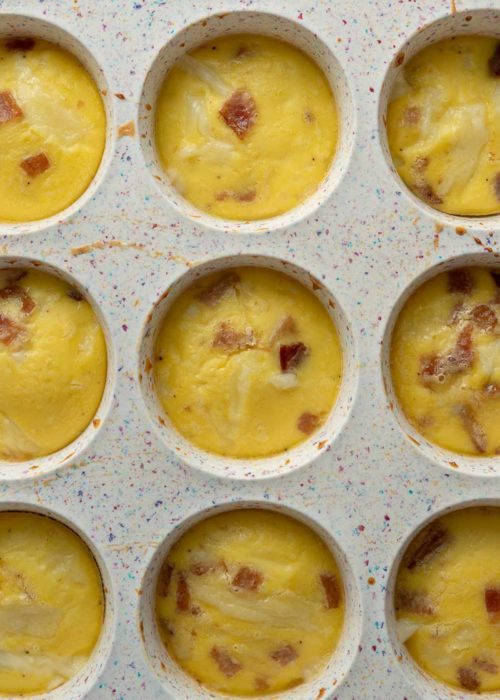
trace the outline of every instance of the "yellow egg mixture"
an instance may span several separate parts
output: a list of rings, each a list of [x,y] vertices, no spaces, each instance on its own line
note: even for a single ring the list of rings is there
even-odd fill
[[[334,155],[338,138],[337,108],[329,83],[319,67],[299,49],[273,38],[254,35],[232,35],[216,39],[181,58],[167,76],[158,96],[156,111],[156,143],[160,160],[173,184],[184,197],[197,207],[215,216],[231,219],[253,220],[278,215],[296,206],[315,191],[327,173]]]
[[[93,178],[101,161],[105,142],[106,120],[103,102],[94,81],[75,57],[60,47],[40,39],[22,38],[0,40],[0,221],[9,222],[29,221],[48,217],[68,207],[85,191]]]
[[[203,684],[214,690],[226,693],[253,696],[286,690],[313,678],[321,672],[338,643],[344,621],[344,598],[343,585],[336,562],[324,542],[307,526],[289,517],[268,511],[247,509],[220,514],[205,520],[189,529],[172,548],[159,574],[156,607],[160,633],[166,647],[182,668]]]
[[[429,440],[455,452],[472,455],[500,455],[500,270],[489,268],[461,268],[439,274],[419,287],[406,302],[397,320],[393,333],[391,351],[391,369],[394,388],[401,408],[412,425]]]
[[[28,695],[48,692],[66,682],[82,668],[90,656],[99,637],[104,617],[104,599],[100,575],[96,562],[87,547],[75,533],[53,519],[32,513],[2,512],[0,516],[0,696]]]
[[[290,448],[316,431],[325,421],[338,394],[342,372],[342,353],[336,329],[325,308],[313,293],[287,275],[267,269],[247,267],[231,269],[207,276],[196,282],[179,296],[168,311],[156,341],[154,366],[155,382],[161,404],[178,431],[197,446],[207,451],[239,458],[268,456]]]
[[[476,692],[498,691],[500,687],[500,508],[470,508],[451,513],[430,524],[410,545],[405,554],[397,576],[395,603],[398,628],[401,639],[416,662],[433,677],[450,685]]]
[[[0,458],[9,461],[27,460],[52,453],[70,443],[85,429],[96,413],[103,393],[107,370],[107,353],[103,331],[91,306],[78,291],[54,276],[37,270],[24,271],[0,269]]]
[[[500,46],[497,39],[485,36],[459,36],[429,45],[412,58],[400,70],[389,102],[387,114],[387,129],[389,146],[397,170],[403,180],[418,196],[437,209],[456,215],[486,215],[500,212]]]

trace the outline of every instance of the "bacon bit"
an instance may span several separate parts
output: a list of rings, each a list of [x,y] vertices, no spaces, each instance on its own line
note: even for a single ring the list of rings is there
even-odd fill
[[[471,367],[473,362],[474,356],[472,344],[472,325],[470,324],[462,330],[457,339],[456,345],[453,351],[447,356],[425,356],[421,357],[420,375],[423,382],[427,384],[444,381],[447,375],[452,375],[465,370]]]
[[[185,574],[179,573],[178,578],[177,585],[177,589],[176,604],[178,612],[186,612],[190,610],[191,604],[191,599],[188,585],[184,575]]]
[[[473,279],[469,271],[464,268],[459,268],[448,271],[448,291],[452,293],[471,294],[473,287]]]
[[[324,589],[326,596],[326,605],[327,609],[334,609],[340,607],[341,593],[340,588],[336,577],[332,574],[322,574],[320,577],[321,583]]]
[[[158,579],[157,588],[157,594],[162,597],[167,597],[169,593],[172,576],[174,570],[172,566],[166,562],[161,567]]]
[[[311,434],[319,427],[320,423],[320,419],[318,415],[312,414],[308,412],[304,412],[299,418],[297,423],[298,429],[302,432],[306,434]]]
[[[495,270],[491,270],[490,272],[495,284],[497,288],[500,288],[500,271]]]
[[[458,406],[456,410],[464,425],[472,441],[478,452],[485,453],[487,449],[487,439],[486,435],[478,422],[470,405],[466,404],[463,404]]]
[[[272,345],[279,339],[284,336],[294,334],[298,332],[298,329],[295,320],[291,315],[286,315],[279,323],[273,332],[270,339],[270,344]]]
[[[247,91],[239,90],[233,93],[224,104],[219,113],[229,128],[231,128],[237,137],[242,140],[254,124],[257,116],[257,110],[255,102],[252,96]]]
[[[464,303],[460,301],[456,303],[456,304],[452,310],[451,314],[448,320],[448,326],[456,325],[460,321],[463,316],[465,309]]]
[[[220,670],[226,677],[231,678],[242,669],[242,665],[231,657],[227,651],[216,646],[214,646],[210,653],[211,656],[218,666]]]
[[[416,172],[421,173],[427,168],[429,161],[430,160],[426,157],[420,156],[415,159],[413,166],[413,168]]]
[[[6,47],[8,51],[29,51],[33,49],[35,45],[35,39],[31,37],[14,37],[7,40],[6,43]]]
[[[430,184],[425,183],[415,185],[415,189],[422,199],[426,201],[432,205],[439,205],[443,203],[443,200],[439,197]]]
[[[84,296],[78,290],[74,289],[71,289],[67,291],[67,296],[74,300],[78,302],[80,302],[84,300]]]
[[[487,304],[480,304],[472,309],[472,318],[475,324],[480,328],[488,332],[492,332],[495,328],[497,324],[497,317],[494,311]]]
[[[493,189],[496,199],[500,201],[500,172],[498,173],[497,173],[493,179],[492,183]]]
[[[420,566],[429,559],[433,557],[444,545],[449,543],[450,539],[450,533],[439,524],[434,523],[424,531],[423,538],[413,552],[408,556],[406,564],[408,570],[412,570]]]
[[[2,91],[0,94],[0,124],[3,124],[23,116],[23,112],[22,110],[16,101],[11,91]]]
[[[215,195],[215,199],[218,201],[225,201],[229,199],[233,199],[239,202],[251,202],[255,200],[257,194],[255,189],[239,192],[225,190]]]
[[[500,621],[500,585],[494,587],[492,586],[485,589],[485,605],[491,622],[496,623]]]
[[[212,285],[198,294],[197,297],[201,301],[211,307],[216,306],[229,290],[234,288],[240,280],[239,276],[234,272],[230,272],[224,276]]]
[[[497,664],[488,659],[480,658],[475,657],[472,663],[481,670],[485,672],[491,674],[497,674],[499,669]]]
[[[403,120],[405,126],[414,126],[419,123],[421,116],[421,111],[420,107],[416,106],[412,106],[407,108],[404,115]]]
[[[497,45],[493,54],[488,61],[488,65],[490,73],[493,77],[500,77],[500,43]]]
[[[460,667],[457,672],[457,677],[460,684],[464,689],[473,691],[479,689],[481,684],[479,678],[477,674],[473,669],[465,667]]]
[[[435,614],[435,608],[428,596],[426,594],[413,591],[403,590],[397,590],[395,597],[395,606],[396,610],[402,610],[420,615],[427,615],[431,616]]]
[[[250,348],[256,346],[256,341],[254,333],[252,329],[248,328],[243,331],[236,331],[228,322],[223,322],[218,324],[214,338],[212,342],[212,347],[224,350],[224,351],[239,350]]]
[[[21,335],[24,329],[18,324],[9,318],[1,314],[0,315],[0,342],[8,346]]]
[[[295,648],[288,644],[282,646],[270,654],[270,657],[280,665],[285,666],[297,659],[299,655]]]
[[[41,152],[37,154],[24,159],[20,164],[22,168],[29,177],[35,177],[41,174],[47,170],[50,166],[50,162],[45,153]]]
[[[34,309],[36,305],[34,301],[24,288],[16,284],[14,284],[0,289],[0,299],[7,299],[12,297],[16,297],[20,300],[22,305],[21,309],[24,314],[29,315]]]
[[[253,570],[248,567],[241,567],[232,580],[232,585],[237,588],[242,588],[246,590],[255,591],[259,589],[263,581],[263,576],[259,571]]]
[[[280,345],[279,351],[280,359],[280,365],[282,372],[286,372],[297,367],[308,354],[308,347],[302,342],[286,345]]]

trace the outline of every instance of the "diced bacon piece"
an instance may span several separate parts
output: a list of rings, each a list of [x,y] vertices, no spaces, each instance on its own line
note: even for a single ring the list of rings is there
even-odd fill
[[[280,665],[282,666],[286,666],[298,658],[299,655],[295,648],[289,644],[280,647],[271,653],[270,652],[270,657]]]
[[[34,49],[35,43],[35,39],[31,37],[14,37],[6,40],[6,47],[8,51],[20,51],[24,52],[29,51]]]
[[[422,199],[432,205],[438,205],[443,203],[443,201],[434,190],[430,184],[426,183],[420,183],[415,186],[415,191],[419,194]]]
[[[423,382],[426,384],[445,381],[447,375],[455,374],[463,371],[471,367],[474,359],[474,354],[472,344],[472,325],[468,324],[459,334],[454,350],[446,356],[425,356],[421,358],[420,375]]]
[[[261,587],[263,580],[263,575],[259,571],[251,569],[248,567],[241,567],[232,580],[232,585],[237,588],[240,588],[251,591],[256,591]]]
[[[492,184],[493,189],[496,199],[500,201],[500,172],[498,173],[497,173],[493,179]]]
[[[497,45],[493,54],[488,61],[488,65],[490,73],[493,77],[500,77],[500,43]]]
[[[448,292],[453,293],[470,294],[473,288],[473,279],[469,271],[464,268],[457,268],[449,271],[448,274]]]
[[[298,429],[302,432],[306,434],[311,434],[319,427],[320,423],[320,419],[318,415],[313,414],[309,412],[304,412],[299,416],[297,424]]]
[[[474,691],[479,689],[481,685],[477,672],[474,669],[466,667],[460,667],[457,672],[457,677],[461,687],[467,690]]]
[[[22,110],[16,101],[11,91],[2,91],[0,94],[0,125],[8,122],[23,116],[23,112]]]
[[[487,437],[477,420],[473,410],[471,406],[467,404],[462,404],[456,407],[457,412],[463,423],[476,449],[481,453],[485,453],[487,449]]]
[[[485,658],[481,657],[477,657],[473,659],[473,663],[476,667],[485,672],[490,674],[494,674],[498,673],[499,669],[498,665],[490,659]]]
[[[240,350],[255,347],[256,341],[254,333],[252,329],[248,328],[243,331],[236,331],[229,323],[223,322],[218,324],[214,338],[212,342],[212,347],[226,351]]]
[[[18,324],[11,319],[1,314],[0,315],[0,342],[8,346],[22,335],[24,329]]]
[[[491,622],[495,623],[500,621],[500,585],[495,586],[490,586],[485,589],[484,597],[485,599],[485,606],[489,616]]]
[[[419,567],[433,557],[444,546],[450,542],[450,533],[438,523],[434,523],[425,530],[419,543],[413,551],[407,557],[406,564],[407,570],[412,570]]]
[[[231,678],[242,669],[242,665],[237,660],[233,659],[227,651],[219,647],[215,646],[211,650],[210,654],[212,658],[216,663],[220,670],[226,677]]]
[[[491,275],[497,288],[500,288],[500,271],[495,270],[491,270]]]
[[[301,363],[308,353],[308,348],[304,343],[300,342],[287,345],[280,345],[279,351],[280,357],[280,366],[282,371],[285,372],[295,369]]]
[[[421,118],[421,111],[420,107],[416,106],[411,106],[406,109],[403,119],[405,126],[414,126],[418,124]]]
[[[324,589],[326,596],[326,605],[327,609],[334,609],[340,607],[341,595],[341,590],[336,576],[332,574],[322,574],[320,577],[321,583]]]
[[[75,289],[71,289],[67,291],[67,296],[72,299],[78,302],[83,301],[84,297],[82,293]]]
[[[212,285],[198,294],[198,298],[204,303],[211,307],[216,306],[226,294],[230,290],[235,288],[240,279],[236,272],[229,272]]]
[[[399,589],[396,593],[395,598],[395,605],[396,609],[420,615],[432,616],[436,612],[433,603],[425,593]]]
[[[21,306],[23,314],[29,315],[34,309],[36,305],[32,298],[22,286],[14,284],[0,289],[0,299],[7,299],[11,297],[17,297],[21,302]]]
[[[167,597],[169,593],[171,581],[174,569],[171,565],[166,562],[162,565],[158,578],[157,587],[157,594],[162,597]]]
[[[486,304],[479,304],[472,309],[472,318],[475,325],[485,331],[490,332],[494,330],[497,324],[497,317],[493,309]]]
[[[227,125],[236,135],[241,140],[243,140],[256,121],[257,111],[256,105],[254,99],[247,91],[241,90],[236,90],[223,105],[219,113]]]
[[[41,153],[25,158],[20,164],[25,173],[31,178],[36,177],[46,171],[50,166],[50,161],[44,152],[39,152]]]
[[[421,173],[427,168],[429,161],[428,157],[418,156],[415,160],[413,164],[413,168],[417,173]]]
[[[177,588],[176,604],[178,612],[189,612],[191,605],[191,598],[188,585],[184,574],[178,573]]]
[[[295,319],[290,315],[288,315],[281,320],[273,331],[270,340],[270,344],[272,345],[278,340],[284,336],[294,334],[298,332],[297,323],[296,325]]]
[[[257,193],[255,189],[245,190],[241,192],[225,190],[220,192],[216,194],[215,199],[218,201],[225,201],[229,199],[233,199],[239,202],[251,202],[255,200]]]

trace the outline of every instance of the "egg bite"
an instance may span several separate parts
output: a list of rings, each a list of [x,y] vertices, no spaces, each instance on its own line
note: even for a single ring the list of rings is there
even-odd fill
[[[253,696],[265,695],[293,688],[316,677],[323,670],[338,644],[344,621],[344,588],[338,566],[329,549],[316,533],[299,521],[272,511],[245,509],[218,514],[191,527],[173,546],[161,568],[157,584],[156,611],[160,635],[169,653],[187,673],[209,689],[234,695]]]
[[[495,37],[466,35],[439,41],[421,50],[401,68],[390,97],[387,112],[387,131],[389,148],[397,171],[407,186],[418,196],[433,207],[449,214],[469,216],[482,216],[500,213],[500,129],[498,93],[500,89],[500,45]]]
[[[342,352],[337,330],[326,309],[315,295],[300,283],[283,273],[263,268],[243,267],[230,269],[205,276],[181,293],[168,310],[156,337],[153,364],[155,386],[160,402],[175,428],[196,446],[209,452],[239,458],[265,457],[288,449],[308,438],[324,424],[337,398],[342,376]]]
[[[0,40],[0,150],[2,161],[0,172],[0,222],[26,222],[49,217],[65,209],[81,196],[93,179],[102,159],[106,135],[106,115],[100,93],[92,78],[76,58],[60,46],[34,37],[13,37]]]
[[[273,217],[292,209],[316,191],[329,170],[338,143],[338,117],[335,99],[328,81],[318,65],[296,47],[272,37],[256,35],[231,35],[217,38],[183,56],[167,75],[157,97],[155,123],[157,152],[162,166],[174,187],[193,205],[214,216],[230,219],[251,220]]]
[[[92,307],[81,292],[55,276],[38,270],[0,269],[0,459],[13,462],[42,457],[63,448],[82,433],[94,417],[103,395],[107,372],[107,350],[102,328]]]
[[[454,452],[476,456],[500,455],[500,272],[494,268],[454,268],[435,276],[420,286],[410,297],[402,308],[395,325],[391,341],[390,364],[394,389],[400,405],[409,422],[428,440]]]
[[[104,595],[99,569],[89,549],[73,531],[52,518],[28,512],[0,512],[0,696],[13,697],[44,694],[64,684],[82,669],[91,655],[100,635],[104,617]]]
[[[420,667],[435,679],[451,686],[475,693],[500,691],[500,560],[498,544],[500,540],[500,509],[492,507],[475,507],[452,512],[432,522],[412,541],[404,555],[397,576],[394,598],[398,633],[409,653]]]

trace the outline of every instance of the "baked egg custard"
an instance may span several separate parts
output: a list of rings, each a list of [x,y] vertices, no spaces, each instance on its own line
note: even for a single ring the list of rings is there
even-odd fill
[[[16,462],[41,457],[61,449],[79,436],[94,417],[102,398],[107,372],[107,350],[102,328],[91,305],[79,291],[55,276],[38,270],[0,269],[0,460]]]
[[[177,430],[196,446],[209,452],[240,458],[265,457],[288,449],[304,440],[318,430],[327,418],[337,397],[342,377],[342,352],[336,328],[325,308],[316,296],[299,282],[280,272],[256,267],[232,268],[203,277],[181,293],[168,310],[156,338],[153,367],[156,389],[161,405]]]
[[[191,527],[172,548],[161,569],[157,585],[156,610],[160,635],[169,653],[189,675],[212,690],[235,695],[254,696],[269,694],[289,689],[314,678],[323,670],[337,645],[342,631],[344,618],[344,589],[337,564],[326,544],[310,528],[294,519],[275,512],[249,509],[228,512],[211,517]]]
[[[37,38],[12,37],[0,40],[0,222],[25,222],[49,217],[63,210],[80,197],[92,180],[102,159],[106,133],[106,119],[104,106],[98,89],[93,80],[76,58],[62,47]]]
[[[410,297],[399,314],[393,333],[391,348],[391,370],[394,388],[400,405],[409,422],[426,438],[440,446],[458,453],[479,456],[500,455],[500,269],[475,268],[457,268],[437,275],[420,286]]]
[[[229,219],[252,220],[276,216],[293,208],[315,192],[330,167],[338,140],[338,121],[336,103],[328,81],[318,65],[296,47],[274,38],[256,35],[231,35],[215,39],[182,57],[167,75],[158,95],[156,109],[156,145],[160,161],[174,187],[193,205],[212,215]]]
[[[104,597],[99,569],[89,549],[73,531],[49,517],[27,512],[0,512],[0,697],[22,696],[46,693],[62,685],[80,671],[89,658],[99,638],[104,616]]]
[[[395,595],[395,604],[398,632],[408,651],[418,665],[437,680],[452,686],[475,693],[500,691],[500,509],[492,507],[475,507],[449,513],[428,525],[408,547],[398,571]]]
[[[396,169],[407,186],[419,197],[436,209],[455,215],[476,216],[500,213],[500,103],[498,97],[500,89],[500,43],[494,37],[466,35],[443,40],[426,47],[412,58],[401,68],[390,97],[387,113],[387,130],[389,147]]]

